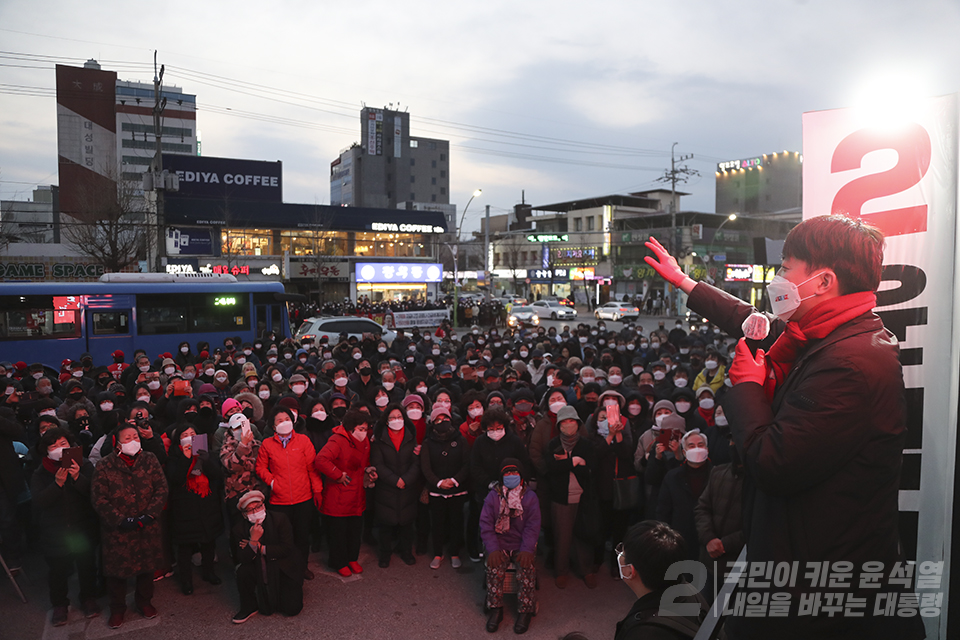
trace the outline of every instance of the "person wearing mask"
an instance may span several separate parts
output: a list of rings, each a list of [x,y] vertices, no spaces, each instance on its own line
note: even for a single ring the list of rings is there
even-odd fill
[[[688,553],[683,537],[664,523],[653,520],[647,520],[629,528],[622,544],[615,549],[620,577],[638,598],[626,617],[617,623],[615,640],[670,640],[695,637],[708,610],[709,606],[703,596],[689,583],[665,579],[671,565],[687,559]],[[699,609],[698,615],[688,615],[679,606],[689,609],[691,604],[695,613]],[[669,588],[674,596],[664,597]]]
[[[642,435],[653,426],[652,405],[639,391],[625,393],[625,417],[627,425],[631,432],[631,438],[634,443],[638,443]],[[651,395],[654,391],[650,388]]]
[[[705,433],[707,429],[714,426],[714,418],[716,407],[716,403],[714,393],[709,384],[696,389],[695,395],[697,403],[697,408],[696,413],[703,421],[702,427],[701,431]]]
[[[256,473],[256,462],[260,444],[260,437],[255,427],[243,413],[231,415],[228,421],[228,428],[223,437],[223,441],[219,452],[219,456],[223,471],[224,494],[231,531],[238,523],[242,523],[242,516],[237,505],[239,497],[250,491],[266,489]],[[235,549],[238,540],[231,539],[231,550]]]
[[[57,416],[62,420],[69,421],[68,413],[75,404],[85,408],[88,416],[96,414],[96,409],[94,405],[87,396],[83,386],[81,382],[72,378],[63,385],[64,401],[57,410]]]
[[[244,519],[234,524],[231,538],[237,542],[234,554],[237,558],[236,575],[241,607],[231,621],[236,624],[242,624],[258,613],[268,616],[277,611],[286,616],[296,616],[303,608],[303,596],[304,562],[295,543],[292,524],[283,513],[267,509],[264,494],[256,489],[241,495],[237,506]]]
[[[360,397],[364,398],[368,396],[374,388],[380,385],[380,379],[374,375],[373,368],[369,359],[363,358],[362,353],[358,350],[357,352],[361,357],[357,362],[357,367],[355,372],[348,377],[348,388],[354,392]]]
[[[535,404],[533,392],[526,388],[522,388],[513,393],[511,398],[514,433],[518,436],[523,443],[525,447],[529,448],[539,416],[534,410]]]
[[[698,374],[694,383],[694,388],[700,388],[704,386],[709,386],[715,394],[723,385],[726,374],[726,368],[723,363],[723,359],[718,352],[712,350],[707,352],[704,361],[704,369]]]
[[[194,439],[197,434],[192,424],[182,421],[176,425],[172,432],[173,436],[165,471],[169,487],[169,523],[172,541],[177,553],[177,564],[181,589],[184,595],[193,594],[192,556],[194,546],[199,546],[201,558],[201,576],[204,581],[216,586],[222,582],[214,570],[215,540],[223,531],[221,508],[223,499],[221,466],[218,459],[209,455],[207,450],[195,451],[193,447]]]
[[[96,555],[98,521],[90,501],[90,488],[94,467],[85,459],[65,467],[61,463],[63,452],[75,443],[70,434],[63,429],[54,428],[44,432],[34,450],[41,463],[31,477],[30,486],[33,516],[39,544],[49,568],[48,581],[49,593],[53,610],[51,621],[55,627],[67,624],[69,600],[68,595],[68,579],[76,567],[80,586],[79,599],[85,618],[98,617],[100,608],[96,601],[97,589],[97,574]]]
[[[576,531],[577,515],[582,506],[585,511],[581,516],[582,522],[587,520],[588,502],[595,499],[595,477],[596,460],[594,447],[587,438],[582,438],[580,434],[583,423],[575,409],[569,406],[561,409],[557,415],[559,436],[551,440],[546,447],[545,455],[551,502],[551,515],[554,529],[555,547],[554,561],[556,586],[561,589],[567,588],[571,551],[575,551],[575,562],[588,587],[592,589],[597,586],[591,542],[588,537]],[[583,523],[595,527],[598,523]]]
[[[342,425],[334,427],[333,433],[315,458],[314,467],[324,482],[324,498],[320,507],[324,530],[327,535],[329,547],[328,566],[344,577],[360,573],[364,570],[358,562],[363,523],[362,518],[366,505],[366,486],[377,477],[370,463],[370,418],[356,409],[345,413]]]
[[[402,410],[414,429],[415,439],[417,445],[421,444],[426,434],[427,422],[427,416],[423,415],[426,402],[422,396],[417,393],[411,393],[405,397],[401,403]]]
[[[645,513],[649,519],[655,517],[656,513],[660,488],[667,472],[679,466],[681,454],[681,439],[686,430],[685,421],[673,412],[673,405],[668,401],[662,401],[655,406],[657,422],[648,433],[641,437],[641,442],[635,454],[635,466],[644,473],[645,503]]]
[[[708,424],[698,411],[698,406],[696,401],[696,397],[693,390],[684,387],[675,389],[671,397],[678,415],[684,419],[687,431],[694,429],[706,430]]]
[[[710,473],[708,442],[698,429],[686,432],[681,440],[683,463],[666,473],[658,496],[657,519],[668,524],[682,535],[685,541],[689,559],[695,560],[699,558],[699,546],[694,515],[694,509],[706,486]]]
[[[449,409],[445,406],[435,406],[431,416],[431,426],[422,447],[420,456],[421,468],[429,498],[430,521],[432,521],[433,559],[430,564],[430,569],[439,569],[443,561],[445,548],[450,557],[452,567],[456,569],[461,566],[460,551],[464,544],[463,535],[464,525],[463,508],[468,498],[469,448],[464,437],[452,422]]]
[[[412,565],[416,562],[412,552],[414,529],[420,493],[420,463],[418,457],[420,450],[414,426],[404,415],[403,409],[396,405],[388,405],[377,427],[371,447],[370,461],[376,470],[375,511],[375,520],[379,528],[379,567],[384,568],[389,566],[391,554],[396,550],[405,564]]]
[[[481,419],[485,409],[484,404],[484,395],[476,391],[472,391],[465,394],[461,397],[461,413],[464,417],[464,421],[460,426],[460,431],[463,436],[468,447],[472,447],[477,438],[481,435]]]
[[[310,544],[310,523],[315,509],[319,507],[322,497],[322,483],[313,465],[316,454],[308,437],[294,431],[295,417],[289,408],[278,406],[268,420],[268,426],[274,433],[261,443],[256,462],[256,473],[271,490],[269,508],[286,516],[293,528],[294,538],[302,565],[304,579],[313,580],[314,574],[307,567]]]
[[[497,482],[492,486],[484,500],[480,521],[480,533],[486,553],[486,608],[488,612],[486,632],[495,633],[503,619],[503,593],[507,570],[511,564],[516,564],[516,578],[518,585],[518,613],[514,628],[514,633],[523,634],[528,630],[532,617],[537,611],[536,587],[537,581],[535,561],[541,510],[536,493],[530,490],[524,475],[523,465],[518,459],[506,458],[502,462]]]
[[[109,627],[115,629],[122,625],[126,610],[127,580],[134,577],[136,582],[135,597],[136,608],[143,617],[153,619],[159,614],[152,604],[155,572],[164,565],[163,544],[159,519],[168,500],[168,486],[160,463],[155,455],[141,449],[140,430],[136,425],[125,422],[118,427],[110,452],[96,466],[91,483],[91,500],[100,522],[102,548],[108,551],[102,555],[102,566],[110,599]]]
[[[737,559],[744,544],[743,518],[742,514],[743,466],[739,461],[731,437],[724,440],[714,440],[714,452],[726,445],[735,461],[713,466],[706,486],[697,503],[694,512],[700,551],[700,562],[707,567],[708,577],[707,584],[709,589],[713,589],[714,577],[720,580]]]

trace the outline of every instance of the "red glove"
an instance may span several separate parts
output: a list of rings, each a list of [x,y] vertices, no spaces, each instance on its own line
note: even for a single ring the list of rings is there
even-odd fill
[[[752,355],[745,339],[741,338],[737,344],[735,359],[730,367],[729,376],[734,385],[746,382],[755,382],[763,387],[767,377],[767,371],[765,361],[765,352],[759,348],[755,357]]]
[[[682,281],[687,278],[681,269],[676,259],[670,255],[667,251],[656,239],[652,237],[644,245],[656,255],[656,259],[648,256],[644,258],[647,264],[656,270],[658,274],[675,287],[679,287]]]

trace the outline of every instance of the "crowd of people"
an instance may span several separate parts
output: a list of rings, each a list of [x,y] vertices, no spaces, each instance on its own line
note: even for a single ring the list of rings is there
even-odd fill
[[[392,300],[371,301],[368,295],[363,295],[352,301],[345,298],[343,302],[307,303],[293,305],[290,309],[290,320],[296,328],[303,320],[316,316],[356,316],[375,317],[395,312],[448,310],[453,318],[454,302],[454,295],[447,295],[438,301],[432,301],[417,297],[404,297],[400,299]],[[470,325],[475,323],[487,327],[504,327],[507,323],[507,308],[500,299],[465,295],[458,298],[456,316],[459,325]]]
[[[518,591],[517,634],[526,631],[537,608],[537,557],[561,590],[577,578],[593,589],[603,564],[614,578],[622,574],[616,551],[630,526],[651,518],[666,523],[682,537],[688,558],[706,560],[711,568],[736,557],[743,543],[739,493],[741,470],[718,399],[727,393],[733,345],[711,325],[664,324],[649,333],[630,323],[613,332],[603,321],[560,328],[451,328],[398,330],[391,345],[376,335],[297,342],[268,335],[251,342],[228,338],[220,345],[180,343],[174,353],[115,352],[111,363],[94,362],[88,353],[62,362],[59,372],[39,363],[0,363],[0,522],[4,556],[10,567],[20,567],[26,540],[14,514],[16,503],[31,503],[33,540],[48,563],[53,624],[65,624],[69,610],[68,577],[76,570],[80,579],[79,606],[88,617],[99,615],[98,595],[109,593],[109,627],[123,624],[128,580],[135,583],[135,608],[146,618],[158,615],[152,603],[154,580],[175,576],[184,595],[192,595],[196,566],[201,580],[218,586],[216,542],[228,536],[240,604],[232,622],[241,623],[257,613],[295,615],[304,607],[303,581],[314,577],[306,559],[323,547],[328,568],[345,577],[361,573],[360,544],[373,544],[381,568],[396,560],[412,566],[420,554],[431,569],[485,561],[487,630],[495,632],[503,620],[504,590]]]

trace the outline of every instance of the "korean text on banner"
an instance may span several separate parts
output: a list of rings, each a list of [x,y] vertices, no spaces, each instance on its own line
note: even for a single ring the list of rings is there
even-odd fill
[[[449,319],[449,311],[445,309],[440,310],[414,311],[392,313],[393,321],[393,326],[397,328],[432,327],[438,326],[444,321]]]

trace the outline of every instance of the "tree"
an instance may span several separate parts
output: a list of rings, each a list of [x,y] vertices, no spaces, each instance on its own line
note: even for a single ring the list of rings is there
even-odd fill
[[[500,255],[500,263],[496,265],[510,270],[513,280],[513,294],[519,294],[518,271],[525,267],[523,255],[531,245],[527,242],[524,233],[518,234],[512,233],[500,237],[497,247]]]
[[[95,260],[103,266],[105,272],[119,272],[143,259],[145,255],[145,247],[150,227],[146,220],[147,204],[136,183],[124,180],[118,183],[113,181],[94,181],[80,185],[77,191],[77,211],[68,212],[62,223],[64,240],[80,254]]]

